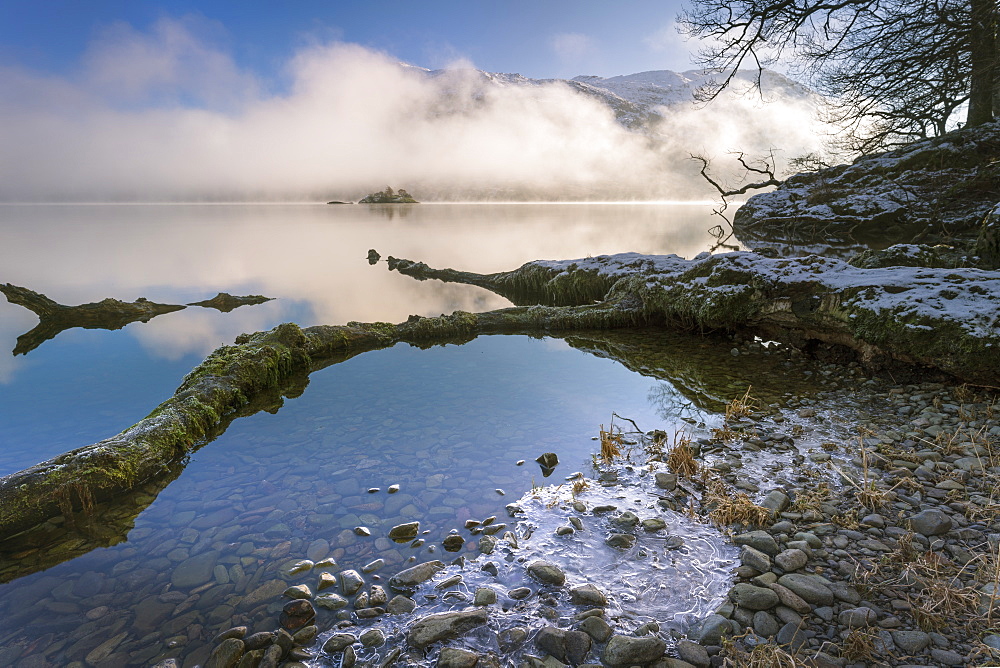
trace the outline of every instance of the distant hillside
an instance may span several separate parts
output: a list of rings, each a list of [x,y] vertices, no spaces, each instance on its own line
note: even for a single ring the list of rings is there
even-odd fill
[[[484,87],[535,86],[557,82],[601,101],[611,108],[619,122],[626,127],[633,129],[646,129],[651,122],[662,118],[664,110],[681,105],[691,105],[699,89],[716,81],[719,75],[717,70],[702,69],[680,72],[657,70],[610,77],[584,75],[568,79],[531,79],[515,73],[494,73],[476,70],[479,84]],[[723,101],[750,95],[762,95],[764,101],[777,103],[788,102],[818,105],[823,98],[807,87],[771,70],[761,72],[761,92],[752,91],[756,72],[740,72],[734,78],[729,88],[721,96]],[[450,76],[455,70],[424,70],[431,78]]]

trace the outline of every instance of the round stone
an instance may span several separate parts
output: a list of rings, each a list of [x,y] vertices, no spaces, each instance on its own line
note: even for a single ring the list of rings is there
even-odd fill
[[[618,549],[630,549],[635,546],[637,540],[635,536],[630,534],[615,533],[608,537],[605,542],[609,546]]]
[[[777,594],[769,588],[760,587],[746,583],[739,583],[732,588],[729,593],[730,600],[741,607],[754,611],[770,609],[779,603],[779,599]]]
[[[543,560],[537,560],[532,562],[528,565],[527,570],[530,576],[541,583],[561,586],[565,581],[566,577],[564,572],[556,565]]]

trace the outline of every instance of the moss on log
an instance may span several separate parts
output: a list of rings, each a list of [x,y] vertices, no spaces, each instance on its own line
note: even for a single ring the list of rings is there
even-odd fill
[[[577,308],[519,307],[477,315],[461,312],[434,318],[412,317],[405,323],[350,323],[344,326],[317,326],[304,329],[288,322],[270,331],[241,335],[233,346],[221,346],[185,377],[175,393],[138,423],[107,439],[66,453],[26,469],[0,478],[0,540],[31,528],[53,516],[89,508],[96,502],[119,495],[169,470],[171,466],[220,433],[236,417],[272,407],[290,385],[300,392],[307,373],[349,356],[403,342],[426,345],[472,339],[478,334],[612,327],[634,322],[634,315],[610,305]]]

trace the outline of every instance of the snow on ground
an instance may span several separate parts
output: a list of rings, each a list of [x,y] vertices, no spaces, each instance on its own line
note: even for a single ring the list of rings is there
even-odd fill
[[[712,256],[705,252],[689,261],[675,255],[649,255],[626,253],[573,260],[535,262],[531,264],[567,274],[574,270],[589,271],[608,277],[622,277],[638,274],[646,274],[649,286],[664,285],[680,280],[710,290],[731,291],[741,285],[724,284],[713,287],[713,274],[699,275],[698,266],[710,261],[729,272],[735,271],[751,277],[756,285],[772,286],[819,283],[826,292],[853,295],[842,305],[850,311],[891,312],[895,318],[919,326],[940,321],[955,322],[970,336],[982,339],[1000,339],[1000,272],[977,269],[943,269],[920,267],[892,267],[869,269],[855,267],[840,259],[813,255],[800,258],[769,258],[750,252],[741,251]]]

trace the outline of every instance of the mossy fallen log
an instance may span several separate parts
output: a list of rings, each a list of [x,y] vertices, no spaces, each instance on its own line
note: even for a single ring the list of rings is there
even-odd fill
[[[99,501],[119,495],[169,470],[174,464],[223,431],[234,418],[261,410],[271,410],[275,401],[288,394],[289,383],[298,392],[305,386],[302,380],[310,372],[346,357],[403,342],[422,345],[469,340],[479,334],[617,327],[633,324],[636,314],[611,304],[579,308],[519,307],[477,315],[461,312],[435,318],[412,317],[405,323],[350,323],[344,326],[317,326],[304,329],[288,322],[268,332],[240,335],[234,345],[220,347],[185,377],[176,392],[141,421],[110,438],[58,456],[0,479],[0,541],[35,526],[51,517],[87,509]]]
[[[0,290],[10,303],[20,305],[34,312],[39,318],[39,325],[19,337],[13,352],[15,355],[28,353],[65,330],[77,327],[89,329],[119,329],[133,322],[147,322],[156,316],[185,309],[185,305],[160,304],[141,297],[132,303],[109,298],[98,302],[72,306],[62,305],[40,293],[7,283],[0,285]]]
[[[520,306],[477,314],[460,312],[433,318],[412,317],[404,323],[349,323],[343,326],[318,326],[302,329],[290,322],[267,332],[239,336],[235,345],[218,348],[185,378],[176,392],[143,420],[109,439],[64,454],[0,479],[0,540],[62,513],[67,513],[121,493],[159,475],[219,433],[233,418],[259,409],[262,396],[272,402],[287,386],[305,387],[298,379],[336,359],[404,342],[420,346],[468,340],[480,334],[561,332],[652,325],[686,331],[722,330],[754,333],[807,348],[818,342],[854,350],[863,361],[894,360],[933,367],[972,383],[1000,386],[1000,273],[971,269],[937,269],[918,267],[858,268],[838,260],[814,256],[794,259],[770,258],[741,252],[685,260],[675,256],[616,255],[561,262],[532,262],[513,272],[484,276],[395,260],[393,265],[421,278],[438,278],[480,285],[520,302],[545,301],[564,305]]]
[[[1000,385],[1000,272],[979,269],[937,268],[917,266],[859,267],[827,257],[769,258],[748,251],[714,255],[703,254],[689,261],[673,255],[649,256],[630,253],[568,261],[534,261],[513,271],[486,275],[432,269],[421,264],[393,258],[389,268],[417,277],[475,284],[522,304],[531,300],[579,306],[597,300],[631,310],[636,321],[690,331],[718,330],[746,332],[808,348],[821,344],[851,349],[861,361],[875,366],[888,361],[935,368],[964,381],[993,386]]]

